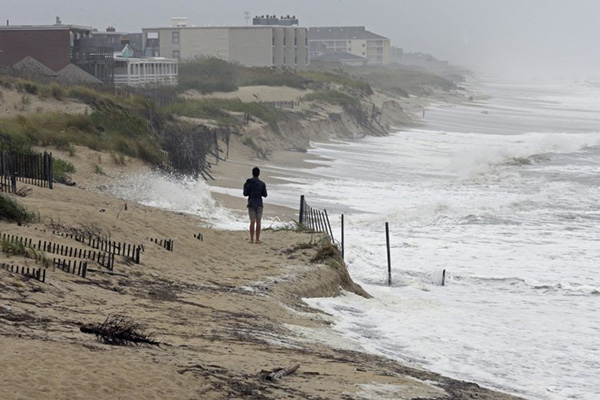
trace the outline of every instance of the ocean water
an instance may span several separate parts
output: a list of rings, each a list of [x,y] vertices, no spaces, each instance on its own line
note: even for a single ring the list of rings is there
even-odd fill
[[[590,81],[524,84],[493,81],[472,82],[470,89],[490,95],[489,99],[474,104],[457,106],[438,105],[427,108],[422,126],[383,137],[366,137],[356,141],[315,144],[310,151],[325,160],[306,170],[291,170],[281,166],[263,165],[264,180],[277,176],[285,183],[270,185],[268,203],[297,207],[302,193],[313,207],[328,209],[337,241],[340,237],[340,213],[345,215],[345,259],[352,277],[375,297],[369,300],[347,293],[337,298],[305,300],[335,317],[335,328],[349,342],[362,349],[436,372],[532,399],[600,399],[600,84]],[[110,190],[116,195],[163,208],[200,214],[216,228],[246,229],[246,216],[222,208],[213,201],[206,183],[188,180],[183,182],[160,175],[138,178]],[[392,285],[387,285],[386,221],[390,228]],[[441,275],[446,270],[445,286],[441,285]],[[265,226],[279,221],[266,221]]]
[[[369,301],[348,293],[340,298],[307,299],[308,303],[336,316],[335,329],[367,350],[450,376],[532,399],[600,399],[600,164],[600,85],[583,81],[548,84],[512,84],[504,82],[479,82],[473,88],[491,96],[488,100],[467,106],[434,106],[427,109],[422,128],[401,131],[384,138],[369,137],[356,141],[313,145],[311,152],[329,160],[313,169],[297,173],[297,178],[272,190],[304,194],[313,207],[326,208],[333,217],[334,235],[339,231],[339,214],[344,212],[346,261],[353,278],[375,297]],[[390,229],[392,285],[387,285],[386,221]],[[446,285],[441,286],[442,270],[446,271]]]

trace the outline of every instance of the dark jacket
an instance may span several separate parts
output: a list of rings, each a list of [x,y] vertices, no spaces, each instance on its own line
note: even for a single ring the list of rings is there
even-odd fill
[[[267,197],[267,193],[266,184],[257,177],[254,177],[247,180],[244,185],[243,192],[244,196],[248,196],[248,203],[247,207],[258,207],[263,205],[262,197]]]

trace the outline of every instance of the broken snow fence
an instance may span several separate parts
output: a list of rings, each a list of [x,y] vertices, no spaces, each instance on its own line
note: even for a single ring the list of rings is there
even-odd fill
[[[114,253],[99,251],[77,248],[48,241],[38,240],[37,244],[32,240],[34,239],[3,233],[0,236],[1,240],[8,242],[8,243],[19,244],[24,247],[28,247],[34,250],[40,251],[65,257],[77,258],[90,260],[98,263],[99,265],[112,271],[114,269],[115,257]],[[64,263],[59,266],[64,270]]]
[[[5,263],[0,263],[0,268],[4,269],[12,273],[16,273],[27,277],[35,279],[41,282],[45,282],[46,276],[46,268],[33,268],[22,266],[13,265]]]
[[[21,182],[46,188],[53,189],[52,158],[52,154],[47,152],[41,153],[26,154],[6,151],[0,152],[0,191],[12,193],[16,193],[17,189],[16,184],[17,180]]]
[[[312,207],[306,202],[304,194],[300,198],[299,221],[299,225],[304,228],[312,230],[316,232],[321,232],[325,233],[329,236],[331,243],[335,243],[327,211],[326,209],[320,210]]]
[[[83,244],[87,244],[91,248],[106,252],[112,256],[114,265],[114,256],[119,255],[128,258],[137,264],[140,264],[140,253],[145,250],[142,245],[137,245],[129,243],[113,241],[97,237],[85,235],[81,235],[61,233],[53,231],[54,234],[72,239]]]

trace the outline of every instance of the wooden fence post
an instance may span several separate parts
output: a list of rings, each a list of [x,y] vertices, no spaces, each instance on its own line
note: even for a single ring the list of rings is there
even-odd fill
[[[302,225],[304,224],[304,215],[305,199],[304,195],[301,195],[300,200],[299,219],[299,224]]]
[[[391,270],[391,262],[390,249],[389,230],[389,226],[388,222],[385,223],[386,237],[387,256],[388,264],[388,285],[392,286],[391,285],[392,283]]]
[[[342,259],[344,259],[344,216],[342,213],[341,218],[341,249]]]

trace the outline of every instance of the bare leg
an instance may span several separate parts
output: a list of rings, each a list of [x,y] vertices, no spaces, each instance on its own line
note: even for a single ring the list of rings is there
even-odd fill
[[[260,240],[261,225],[261,221],[262,220],[258,219],[256,221],[256,243],[261,243]]]
[[[251,219],[250,224],[250,243],[254,243],[254,238],[256,221],[255,219]],[[257,242],[258,240],[258,236],[259,234],[257,232]],[[260,231],[260,227],[258,231],[259,233]]]

